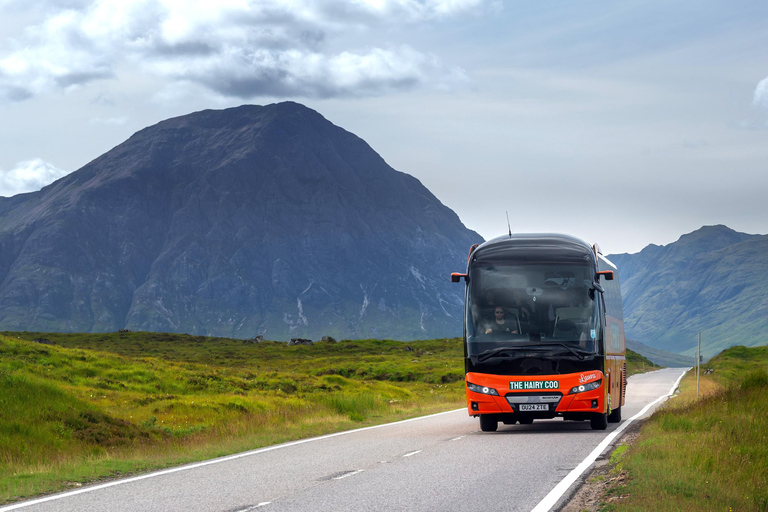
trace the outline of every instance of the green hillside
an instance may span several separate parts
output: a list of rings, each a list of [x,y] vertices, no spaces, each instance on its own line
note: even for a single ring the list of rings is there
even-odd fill
[[[635,374],[653,371],[663,367],[655,363],[644,356],[631,350],[627,349],[626,354],[627,376],[631,376]]]
[[[631,339],[627,338],[626,341],[627,350],[637,352],[660,366],[669,367],[689,367],[695,364],[695,357],[691,357],[662,350],[653,348]]]

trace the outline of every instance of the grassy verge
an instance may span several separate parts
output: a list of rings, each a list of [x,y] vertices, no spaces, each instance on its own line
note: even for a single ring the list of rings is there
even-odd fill
[[[700,395],[697,399],[695,373],[691,372],[681,381],[681,394],[667,404],[643,425],[639,439],[621,453],[615,454],[613,473],[622,476],[603,499],[603,510],[634,511],[656,510],[683,511],[715,510],[768,511],[768,347],[747,348],[734,347],[723,352],[702,367]],[[713,371],[706,374],[707,367]]]
[[[301,346],[150,333],[78,334],[6,333],[0,336],[0,503],[76,486],[85,482],[219,456],[291,440],[446,410],[463,405],[464,398],[461,340],[435,340],[407,343],[385,340],[344,341]]]
[[[631,376],[636,374],[658,370],[662,367],[654,363],[640,354],[627,349],[626,354],[627,376]]]

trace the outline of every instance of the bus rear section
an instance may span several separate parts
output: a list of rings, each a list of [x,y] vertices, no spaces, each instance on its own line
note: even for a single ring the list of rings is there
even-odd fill
[[[542,234],[503,236],[471,249],[466,274],[453,274],[452,280],[466,282],[464,336],[464,350],[468,413],[479,418],[482,431],[495,431],[499,422],[529,424],[535,420],[562,417],[567,420],[590,421],[592,429],[605,429],[609,422],[620,421],[626,387],[623,321],[617,269],[594,248],[576,238],[565,235]]]

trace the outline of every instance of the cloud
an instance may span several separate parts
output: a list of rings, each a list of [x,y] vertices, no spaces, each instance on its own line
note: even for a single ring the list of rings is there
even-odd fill
[[[40,159],[34,159],[28,161],[20,162],[12,171],[4,171],[0,170],[0,196],[4,196],[9,197],[17,194],[39,190],[43,187],[68,174],[68,171],[64,171]]]
[[[83,86],[95,81],[116,78],[126,69],[134,69],[173,81],[192,81],[225,96],[244,98],[262,95],[316,97],[377,95],[399,90],[432,85],[449,90],[466,86],[468,79],[463,70],[443,64],[438,57],[404,45],[329,50],[330,46],[338,47],[351,34],[360,38],[377,27],[438,22],[498,7],[498,2],[489,0],[261,0],[257,1],[159,0],[94,0],[90,3],[49,1],[47,17],[37,25],[28,27],[20,41],[9,41],[10,51],[0,54],[0,101],[18,101],[43,93]]]
[[[321,97],[375,95],[419,86],[449,89],[463,86],[470,81],[462,69],[445,67],[436,56],[419,53],[406,45],[391,49],[376,48],[363,53],[345,52],[329,56],[316,52],[304,52],[293,50],[276,52],[239,50],[209,58],[196,59],[192,62],[183,60],[165,61],[156,64],[156,73],[201,84],[223,95],[245,99],[256,95],[277,96],[298,96]]]
[[[760,81],[756,87],[753,97],[753,104],[757,106],[768,108],[768,76],[766,78]]]

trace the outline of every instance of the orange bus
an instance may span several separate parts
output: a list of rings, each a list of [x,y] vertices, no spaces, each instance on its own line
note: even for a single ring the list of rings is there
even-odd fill
[[[577,421],[590,420],[592,430],[605,430],[609,422],[620,422],[627,384],[623,316],[617,268],[601,254],[598,246],[591,246],[578,238],[557,234],[509,234],[470,248],[466,273],[453,273],[452,282],[465,281],[464,355],[468,415],[479,418],[482,431],[496,431],[499,422],[529,424],[536,419],[562,418]]]

